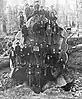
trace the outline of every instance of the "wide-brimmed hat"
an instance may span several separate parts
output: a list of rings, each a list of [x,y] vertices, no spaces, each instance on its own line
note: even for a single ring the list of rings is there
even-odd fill
[[[39,0],[35,0],[35,3],[39,2]]]
[[[43,5],[41,5],[40,8],[43,8]]]
[[[33,7],[33,5],[30,5],[30,7]]]
[[[25,6],[29,6],[29,5],[26,1]]]
[[[15,43],[18,44],[19,44],[19,42]]]
[[[67,30],[71,30],[71,27],[68,27]]]
[[[51,7],[54,7],[54,5],[51,5]]]
[[[11,49],[14,49],[14,47],[11,47]]]
[[[23,13],[23,11],[18,12],[21,13]]]

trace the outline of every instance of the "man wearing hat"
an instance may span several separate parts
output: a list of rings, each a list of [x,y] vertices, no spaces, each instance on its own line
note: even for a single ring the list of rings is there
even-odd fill
[[[40,25],[39,23],[40,31],[40,36],[44,38],[45,38],[45,32],[46,34],[45,26],[45,22],[42,20],[40,20]]]
[[[27,76],[28,80],[27,83],[31,88],[33,86],[34,78],[34,69],[31,63],[29,63],[29,65],[27,67],[26,74],[27,72]]]
[[[54,13],[55,12],[51,12],[50,16],[50,20],[56,22],[57,18]]]
[[[39,53],[40,55],[41,65],[42,65],[45,58],[45,53],[44,49],[45,51],[43,43],[40,44],[40,49]]]
[[[26,26],[26,22],[24,22],[22,29],[22,33],[24,37],[24,44],[26,42],[27,38],[27,37],[29,34],[28,35],[28,30]]]
[[[45,11],[45,16],[48,20],[50,16],[48,15],[50,14],[49,11],[49,7],[47,7]]]
[[[54,10],[54,5],[51,5],[50,14],[53,12],[56,16],[57,14],[57,13],[55,9]]]
[[[47,65],[50,65],[51,53],[51,46],[47,44],[45,50],[46,53],[45,62]]]
[[[33,5],[30,5],[29,7],[29,11],[27,20],[32,17],[34,12]]]
[[[29,17],[30,8],[28,3],[26,3],[25,8],[25,13],[27,20]]]
[[[42,5],[40,8],[40,15],[45,15],[45,11]]]
[[[39,1],[35,1],[34,8],[34,14],[32,15],[34,15],[38,14],[39,16],[40,11],[39,13],[40,4],[39,6]]]
[[[40,55],[39,50],[40,52],[39,44],[36,42],[33,48],[33,50],[36,60],[37,63],[39,63],[40,59]]]
[[[19,14],[20,14],[20,28],[22,28],[24,22],[24,18],[23,13],[21,10]]]
[[[29,44],[27,47],[27,56],[26,56],[28,63],[32,63],[33,58],[32,49],[32,44]]]
[[[19,42],[15,43],[17,44],[15,47],[16,59],[16,63],[19,65],[21,61],[20,56],[21,48],[19,44]]]
[[[34,2],[34,6],[38,7],[37,6],[40,6],[40,4],[39,4],[39,0],[35,0],[35,2]],[[36,6],[36,5],[38,5]]]
[[[16,63],[15,65],[15,60],[16,56],[15,51],[13,47],[11,47],[10,54],[10,58],[12,62],[13,67],[15,67]]]
[[[48,44],[51,45],[51,37],[52,31],[51,22],[50,19],[47,23],[46,28],[46,39]]]
[[[35,78],[34,76],[35,80],[34,78],[35,83],[34,81],[36,87],[40,88],[41,86],[41,68],[39,64],[37,64],[34,71],[35,73]],[[40,89],[39,88],[39,90],[40,90]]]
[[[38,37],[40,32],[40,22],[38,20],[39,18],[38,17],[40,16],[36,15],[35,19],[36,17],[35,21],[36,21],[34,25],[33,26],[33,32],[35,33],[36,37]]]
[[[24,46],[22,50],[23,54],[23,62],[26,63],[27,63],[27,52],[28,54],[27,50],[28,52],[27,45],[28,44],[24,44]]]
[[[20,48],[21,50],[19,43],[20,42],[17,42],[15,47],[15,51],[18,56],[20,53]]]
[[[54,66],[55,66],[55,65],[59,59],[60,54],[57,52],[56,52],[55,48],[53,48],[53,52],[51,56],[52,56],[51,61],[51,65]]]
[[[68,27],[67,30],[68,35],[72,34],[71,33],[71,27]]]

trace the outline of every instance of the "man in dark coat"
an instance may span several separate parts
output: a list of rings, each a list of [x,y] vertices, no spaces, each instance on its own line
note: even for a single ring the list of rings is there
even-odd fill
[[[44,39],[45,37],[45,31],[46,33],[45,28],[45,23],[42,19],[40,22],[40,37],[41,35]]]
[[[29,14],[30,10],[29,4],[26,4],[25,7],[25,13],[27,20],[29,18]]]
[[[30,5],[30,8],[29,17],[33,15],[32,14],[34,13],[33,5]]]
[[[41,90],[41,69],[40,64],[37,64],[34,71],[35,76],[34,77],[34,83],[36,87],[37,90],[34,90],[34,91],[39,93]]]
[[[27,47],[27,59],[28,63],[32,63],[33,58],[32,55],[33,51],[32,50],[32,45],[30,43]]]
[[[27,37],[29,34],[28,35],[28,30],[26,26],[26,24],[25,22],[22,28],[22,33],[24,37],[24,44],[26,42],[27,38]]]
[[[45,11],[45,17],[48,19],[50,19],[49,10],[48,6],[47,9]]]
[[[45,53],[47,54],[51,54],[52,50],[51,51],[51,47],[48,43],[45,47]]]
[[[55,66],[55,65],[59,59],[59,55],[61,54],[55,52],[55,49],[53,49],[53,51],[51,61],[51,65],[54,66]]]
[[[34,7],[34,11],[33,15],[37,15],[36,14],[40,15],[39,6],[40,8],[39,1],[35,1]]]
[[[36,37],[38,37],[40,33],[40,24],[41,23],[37,22],[33,25],[33,32],[35,33]],[[37,17],[38,17],[38,16],[37,15]]]
[[[16,56],[15,51],[13,47],[11,47],[10,56],[11,62],[12,60],[13,67],[15,67],[16,63],[15,65],[15,60]]]
[[[19,42],[15,43],[17,44],[15,47],[16,59],[16,63],[19,64],[20,64],[21,60],[20,56],[21,48],[19,44]]]
[[[28,16],[27,21],[34,15],[34,12],[33,5],[30,5],[29,8]]]
[[[26,71],[28,80],[27,83],[31,88],[33,86],[34,78],[34,69],[32,65],[33,64],[28,63],[30,64],[28,65]]]
[[[37,64],[38,62],[39,64],[40,58],[39,50],[40,52],[39,44],[36,42],[33,48],[33,50],[36,60]]]
[[[57,17],[55,15],[53,11],[50,16],[50,20],[52,21],[56,21],[57,19]]]
[[[51,45],[51,38],[52,32],[51,21],[50,20],[46,23],[45,27],[46,25],[46,40],[49,45]]]
[[[21,48],[19,44],[19,42],[15,43],[17,44],[15,47],[15,53],[18,55],[20,55],[20,52]]]
[[[47,44],[45,49],[46,53],[45,62],[48,66],[49,65],[51,64],[51,49],[50,45]]]
[[[40,15],[45,15],[45,11],[42,5],[40,8]]]
[[[23,62],[26,63],[27,61],[27,52],[28,54],[27,50],[28,52],[27,45],[28,44],[25,44],[22,50],[23,54]]]
[[[21,29],[24,23],[24,18],[22,10],[20,13],[20,27]]]
[[[45,51],[43,44],[41,43],[40,45],[40,49],[39,54],[40,54],[41,66],[43,65],[45,58],[45,53],[44,49]]]

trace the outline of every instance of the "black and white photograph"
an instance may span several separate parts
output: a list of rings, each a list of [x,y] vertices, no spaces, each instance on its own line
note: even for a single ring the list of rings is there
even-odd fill
[[[82,99],[82,43],[82,0],[0,0],[0,99]]]

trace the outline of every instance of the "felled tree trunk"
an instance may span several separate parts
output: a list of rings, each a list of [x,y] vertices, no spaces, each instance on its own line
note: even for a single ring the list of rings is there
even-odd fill
[[[0,60],[0,69],[6,68],[9,67],[10,63],[9,64],[9,59],[6,59],[4,58]]]

